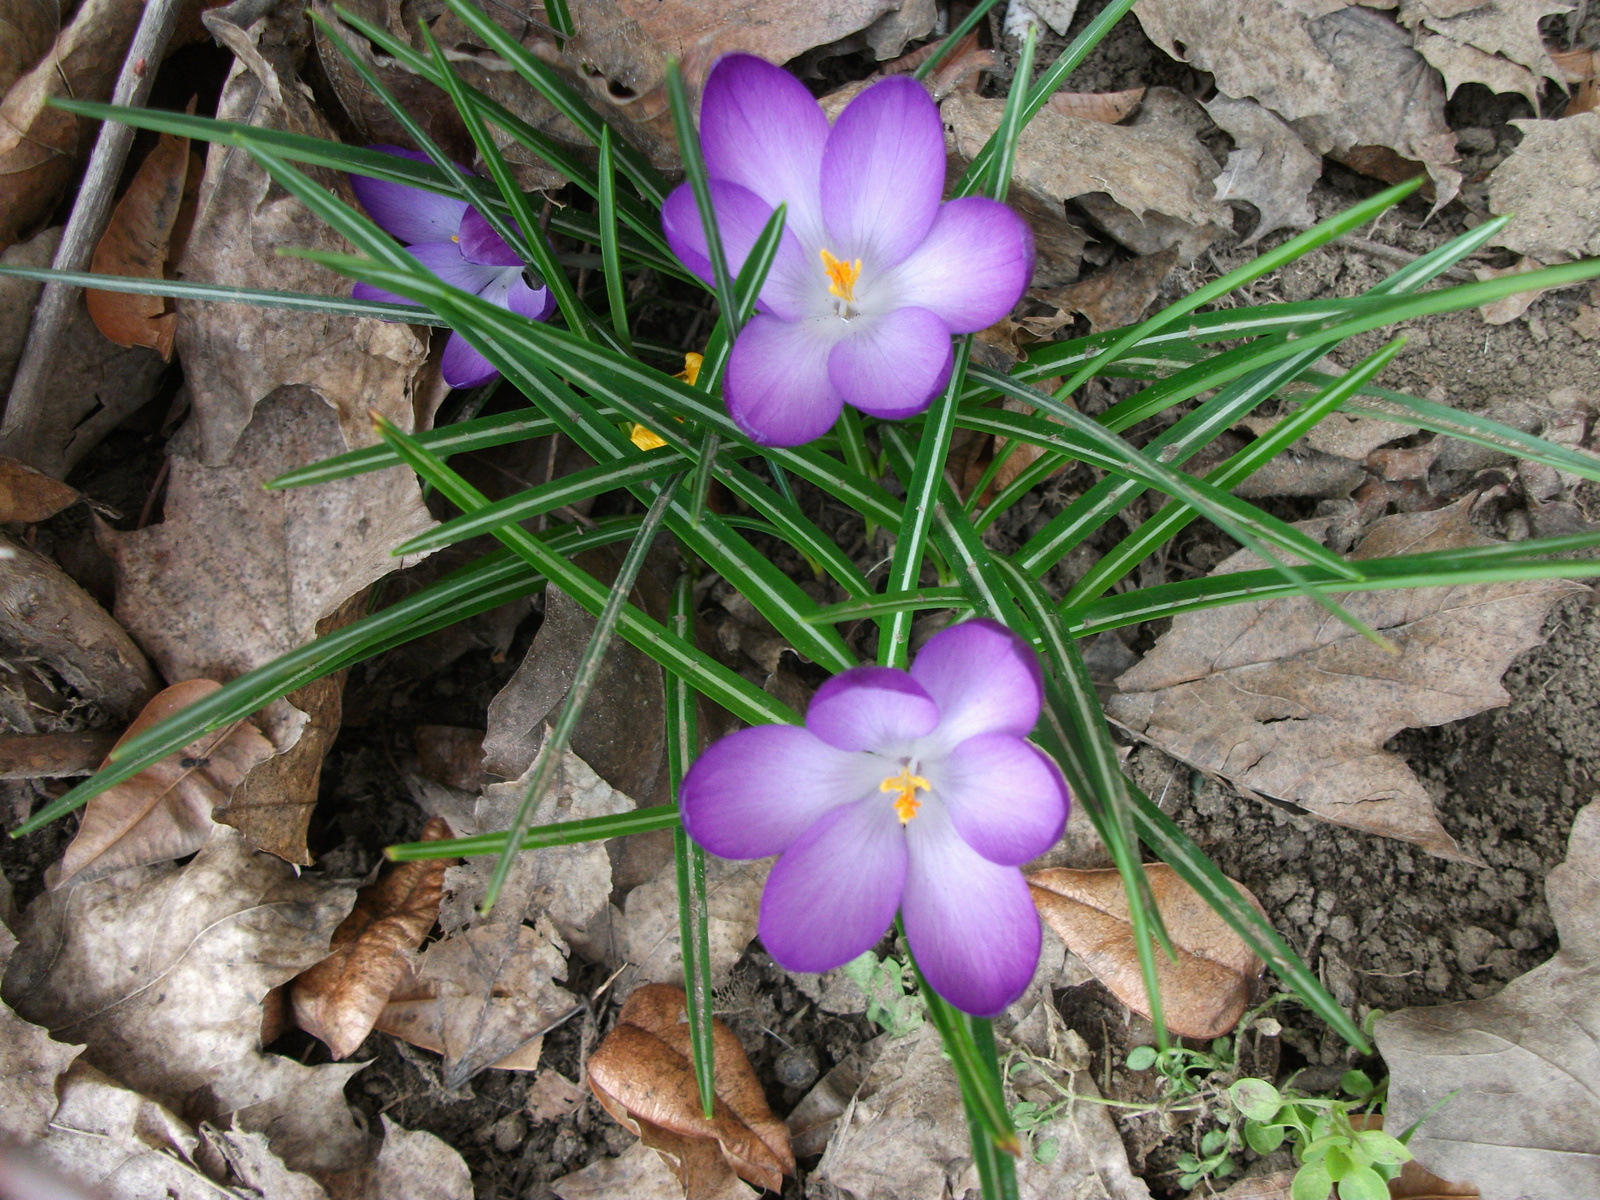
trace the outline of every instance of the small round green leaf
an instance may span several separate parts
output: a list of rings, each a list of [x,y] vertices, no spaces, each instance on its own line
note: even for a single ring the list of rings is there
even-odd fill
[[[1390,1193],[1387,1183],[1369,1166],[1352,1166],[1339,1180],[1339,1191],[1341,1200],[1388,1200]]]
[[[1357,1133],[1357,1144],[1374,1162],[1389,1165],[1397,1165],[1410,1160],[1413,1154],[1395,1137],[1382,1130],[1370,1129]]]
[[[1155,1064],[1157,1057],[1157,1052],[1154,1047],[1146,1045],[1133,1047],[1127,1057],[1127,1065],[1130,1070],[1139,1071],[1149,1070]]]
[[[1285,1127],[1280,1125],[1265,1125],[1252,1121],[1247,1121],[1244,1132],[1246,1143],[1259,1154],[1267,1154],[1277,1149],[1283,1144],[1287,1132]]]
[[[1359,1099],[1364,1099],[1372,1094],[1375,1088],[1373,1081],[1363,1070],[1351,1070],[1342,1074],[1340,1086],[1343,1091]]]
[[[1271,1121],[1282,1106],[1282,1099],[1277,1089],[1269,1081],[1253,1078],[1237,1080],[1229,1089],[1229,1095],[1236,1108],[1247,1117],[1264,1122]]]
[[[1060,1147],[1059,1139],[1052,1137],[1041,1140],[1034,1149],[1033,1156],[1035,1160],[1041,1164],[1046,1165],[1052,1164],[1059,1155]]]
[[[1318,1163],[1304,1165],[1296,1174],[1290,1188],[1290,1200],[1328,1200],[1332,1190],[1333,1181],[1325,1165]]]

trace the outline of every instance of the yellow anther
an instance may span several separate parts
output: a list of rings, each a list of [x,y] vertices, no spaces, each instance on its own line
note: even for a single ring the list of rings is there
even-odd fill
[[[667,444],[661,437],[643,425],[633,424],[630,434],[630,441],[640,449],[646,451],[662,447]],[[687,352],[684,357],[684,369],[674,377],[694,387],[703,362],[703,355],[693,352]],[[675,418],[681,424],[683,418]]]
[[[915,794],[919,790],[931,790],[931,786],[925,778],[911,774],[909,767],[905,767],[899,774],[885,779],[880,783],[880,791],[884,793],[899,793],[894,806],[902,825],[906,824],[917,814],[921,803]]]
[[[827,274],[830,280],[829,290],[832,295],[843,300],[848,304],[854,302],[853,289],[862,269],[862,261],[859,257],[852,262],[840,261],[826,249],[821,249],[820,254]]]

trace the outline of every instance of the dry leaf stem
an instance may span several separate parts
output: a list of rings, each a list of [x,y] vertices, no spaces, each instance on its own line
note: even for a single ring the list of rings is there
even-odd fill
[[[0,426],[0,444],[6,454],[27,462],[35,458],[48,423],[44,405],[45,385],[81,290],[75,286],[52,282],[42,287]],[[103,121],[77,197],[51,267],[63,271],[85,271],[110,215],[114,191],[136,131],[132,125]],[[148,96],[178,16],[179,0],[149,0],[142,14],[110,101],[116,105],[141,107]]]

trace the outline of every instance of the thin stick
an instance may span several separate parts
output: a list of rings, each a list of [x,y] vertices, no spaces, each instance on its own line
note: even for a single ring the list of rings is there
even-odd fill
[[[60,472],[62,464],[46,457],[44,388],[81,291],[79,287],[51,282],[42,287],[0,427],[0,452],[50,472]],[[95,247],[109,219],[114,191],[134,136],[133,126],[108,120],[102,124],[75,203],[52,264],[56,270],[80,271],[88,268]],[[140,107],[148,96],[176,20],[179,0],[148,0],[110,100],[117,105]]]

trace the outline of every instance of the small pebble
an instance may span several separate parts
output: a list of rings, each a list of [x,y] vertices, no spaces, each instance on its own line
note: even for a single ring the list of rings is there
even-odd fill
[[[818,1078],[819,1066],[816,1052],[808,1046],[785,1048],[777,1057],[774,1068],[775,1074],[779,1082],[786,1086],[801,1089],[809,1087]]]
[[[519,1113],[513,1113],[496,1121],[492,1128],[492,1136],[495,1147],[501,1154],[510,1154],[522,1145],[527,1135],[527,1124]]]

